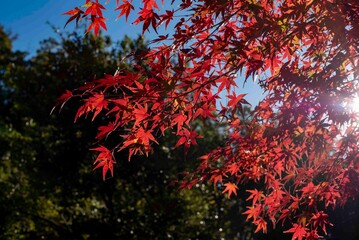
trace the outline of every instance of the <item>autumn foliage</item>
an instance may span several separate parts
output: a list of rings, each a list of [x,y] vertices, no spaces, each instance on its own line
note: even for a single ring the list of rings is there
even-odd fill
[[[153,31],[159,36],[152,41],[151,49],[145,52],[131,54],[125,61],[131,61],[133,69],[118,69],[114,75],[106,75],[60,97],[59,105],[73,97],[80,97],[83,103],[75,117],[91,115],[92,119],[101,114],[103,125],[98,130],[97,140],[105,140],[108,135],[119,135],[118,145],[110,150],[103,145],[92,150],[99,152],[95,164],[95,168],[102,168],[104,179],[108,170],[113,171],[114,152],[127,149],[130,157],[136,154],[150,154],[153,146],[164,133],[178,135],[177,147],[183,146],[187,150],[197,142],[200,137],[190,124],[197,119],[226,122],[228,137],[224,145],[201,157],[198,169],[186,174],[182,187],[190,187],[199,182],[209,181],[215,184],[219,182],[224,186],[223,192],[230,197],[237,194],[237,189],[251,182],[254,189],[247,189],[248,210],[243,213],[257,226],[256,231],[266,232],[268,227],[288,222],[293,226],[284,232],[293,235],[292,239],[318,239],[327,233],[326,228],[330,224],[326,211],[357,197],[359,182],[359,163],[358,144],[359,140],[358,113],[350,104],[358,95],[359,51],[359,2],[355,0],[310,0],[238,0],[230,1],[218,0],[174,1],[170,4],[153,0],[143,0],[140,9],[136,9],[130,0],[116,0],[116,9],[120,17],[137,16],[133,24],[142,26],[142,32]],[[106,9],[99,1],[86,0],[85,6],[68,11],[69,21],[91,20],[88,31],[93,30],[96,35],[101,28],[106,29],[105,19],[102,12]],[[250,122],[243,125],[240,115],[246,102],[246,95],[237,93],[244,82],[255,78],[267,96],[254,108]],[[237,77],[242,74],[245,80]]]

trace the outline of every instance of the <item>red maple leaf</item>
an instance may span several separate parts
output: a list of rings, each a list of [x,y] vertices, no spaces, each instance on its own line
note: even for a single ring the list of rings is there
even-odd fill
[[[106,175],[109,169],[112,177],[113,175],[113,164],[115,164],[115,162],[113,159],[113,155],[110,150],[103,146],[102,146],[95,148],[91,149],[91,150],[100,152],[95,161],[94,164],[95,165],[94,170],[98,168],[102,167],[102,171],[103,179],[104,181],[106,179]]]
[[[251,207],[246,207],[249,209],[242,213],[248,215],[246,219],[246,220],[250,220],[248,219],[253,218],[254,223],[258,218],[262,212],[262,206],[259,204],[255,204],[255,205]]]
[[[52,114],[52,113],[57,106],[61,105],[60,108],[60,112],[66,102],[72,97],[73,97],[73,95],[71,91],[67,90],[66,91],[66,92],[60,96],[57,100],[55,105],[51,111],[50,114]]]
[[[256,189],[252,190],[245,190],[250,193],[251,193],[249,197],[246,199],[247,201],[251,199],[252,199],[252,205],[254,205],[258,202],[256,201],[260,201],[260,199],[264,196],[262,191],[259,191]]]
[[[115,124],[111,122],[112,123],[110,123],[106,126],[100,126],[98,129],[99,133],[97,134],[96,139],[101,139],[108,136],[113,130],[114,132],[114,130],[116,126]]]
[[[248,103],[244,98],[245,95],[246,97],[246,94],[242,94],[236,95],[235,91],[234,93],[233,91],[232,94],[228,95],[229,100],[228,105],[230,107],[234,110],[236,109],[240,109],[242,108],[242,104],[248,104]]]
[[[312,182],[309,182],[306,186],[302,188],[303,195],[304,194],[309,194],[314,193],[317,188]]]
[[[86,33],[87,33],[92,30],[94,31],[94,35],[97,36],[99,32],[100,29],[102,28],[106,30],[107,30],[106,23],[105,24],[106,18],[94,16],[92,16],[88,19],[92,22],[91,23],[86,31]]]
[[[154,12],[153,9],[149,9],[145,8],[139,12],[140,15],[134,22],[136,25],[142,22],[143,22],[143,24],[142,33],[143,33],[147,30],[151,24],[153,28],[157,33],[157,20],[160,19],[157,13]]]
[[[138,142],[142,144],[143,144],[145,151],[146,155],[150,152],[151,148],[150,145],[150,141],[154,142],[158,144],[158,142],[157,142],[152,134],[152,130],[146,130],[141,127],[142,128],[139,128],[136,134],[137,139],[138,137]]]
[[[142,1],[144,4],[144,9],[150,9],[155,8],[159,9],[158,4],[157,6],[156,0],[142,0]]]
[[[134,8],[132,4],[131,5],[132,1],[133,0],[129,1],[125,0],[123,4],[119,5],[115,10],[121,10],[120,14],[119,15],[116,20],[120,18],[121,16],[126,15],[126,22],[128,19],[128,17],[132,9],[133,11],[134,9]]]
[[[161,24],[164,22],[165,22],[165,28],[167,28],[169,23],[171,22],[172,19],[173,21],[173,17],[174,11],[172,10],[173,11],[166,10],[166,13],[160,16],[160,20],[161,19],[158,24],[160,25]]]
[[[308,230],[308,229],[299,224],[295,223],[294,223],[292,228],[286,231],[283,232],[286,233],[293,233],[293,235],[292,240],[297,240],[295,239],[301,240],[306,237]]]
[[[139,104],[137,104],[137,108],[134,109],[133,112],[135,116],[135,121],[134,126],[138,126],[141,122],[149,116],[148,112],[148,108],[146,104],[143,108],[143,106]]]
[[[214,186],[215,188],[218,182],[221,183],[223,182],[223,173],[221,172],[217,169],[217,170],[212,171],[211,176],[209,180],[211,182],[213,182]]]
[[[181,130],[183,125],[187,119],[187,116],[182,113],[174,115],[173,124],[177,124],[177,134],[179,134],[180,130]]]
[[[237,190],[238,188],[236,184],[229,182],[224,184],[225,188],[222,192],[222,193],[226,193],[227,191],[228,195],[228,197],[229,199],[232,193],[234,193],[232,194],[237,195]]]
[[[86,114],[87,114],[90,112],[94,111],[94,114],[92,119],[93,121],[96,117],[104,108],[107,109],[108,103],[108,101],[107,101],[102,93],[93,93],[93,96],[88,98],[88,99],[84,105],[79,108],[77,112],[75,118],[75,122],[81,115]]]
[[[234,163],[230,165],[229,164],[227,171],[228,172],[232,175],[236,175],[239,171],[240,169],[238,164]]]
[[[326,229],[326,225],[331,225],[332,227],[333,223],[332,225],[328,220],[328,215],[326,214],[322,211],[319,212],[313,215],[314,216],[310,219],[313,223],[314,228],[317,229],[319,226],[322,229],[325,234],[326,236],[327,234]]]
[[[256,233],[262,230],[264,234],[265,233],[267,232],[267,222],[261,218],[257,219],[254,223],[256,226],[257,224],[257,227],[255,231],[255,233]]]
[[[102,18],[103,17],[102,10],[105,10],[104,6],[102,4],[98,3],[98,0],[95,2],[89,1],[83,6],[87,7],[86,11],[85,11],[84,15],[88,15],[97,16]]]
[[[67,24],[76,19],[76,25],[77,25],[82,16],[82,15],[84,12],[77,7],[75,7],[75,8],[64,13],[64,14],[69,15],[71,15],[71,17],[69,18],[65,24],[65,28],[67,25]]]
[[[181,136],[177,143],[176,143],[175,147],[177,147],[184,144],[185,148],[187,149],[192,145],[197,145],[197,143],[196,139],[198,138],[202,138],[202,136],[198,135],[196,131],[191,131],[186,128],[182,128],[182,129],[178,135]]]

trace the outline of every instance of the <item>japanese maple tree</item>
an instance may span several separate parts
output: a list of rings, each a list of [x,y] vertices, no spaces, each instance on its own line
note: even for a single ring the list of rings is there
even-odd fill
[[[132,61],[133,70],[118,69],[115,74],[108,74],[60,97],[58,105],[74,97],[80,97],[83,103],[75,117],[92,115],[92,120],[101,114],[103,123],[96,138],[105,144],[92,149],[99,153],[94,168],[102,168],[104,179],[109,172],[113,173],[115,151],[128,150],[130,159],[134,154],[151,154],[152,146],[164,133],[178,135],[177,147],[183,146],[187,150],[201,138],[191,124],[197,119],[228,122],[228,137],[224,145],[201,157],[198,168],[187,174],[181,186],[189,188],[198,182],[208,181],[225,186],[223,192],[229,197],[237,194],[238,188],[251,181],[258,189],[248,189],[248,210],[243,213],[257,226],[256,231],[266,232],[270,222],[273,227],[282,222],[289,222],[293,226],[284,233],[293,234],[292,239],[318,239],[326,232],[326,226],[331,225],[325,210],[341,205],[358,196],[359,176],[359,144],[358,113],[351,103],[358,97],[359,51],[359,0],[232,0],[185,0],[166,3],[154,0],[143,0],[138,10],[131,0],[116,0],[115,5],[120,17],[138,16],[133,24],[142,26],[142,32],[153,31],[158,37],[152,41],[150,50],[129,55],[126,61]],[[97,34],[101,28],[106,29],[105,3],[98,0],[86,0],[85,5],[66,12],[70,17],[67,23],[84,19],[91,21],[88,30]],[[266,96],[253,111],[253,115],[249,123],[243,124],[239,114],[247,103],[245,94],[238,94],[238,90],[248,79],[257,79]],[[110,134],[119,136],[118,146],[108,149],[105,139]]]

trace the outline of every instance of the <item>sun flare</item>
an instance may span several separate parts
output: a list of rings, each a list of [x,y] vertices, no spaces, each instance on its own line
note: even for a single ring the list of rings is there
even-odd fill
[[[359,96],[357,96],[353,98],[349,104],[349,107],[353,110],[351,111],[359,112]]]

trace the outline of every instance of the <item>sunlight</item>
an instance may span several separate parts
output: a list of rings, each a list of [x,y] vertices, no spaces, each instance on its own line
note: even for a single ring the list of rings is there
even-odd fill
[[[349,107],[355,112],[359,112],[359,96],[357,96],[353,98],[349,104]]]

